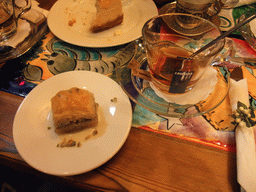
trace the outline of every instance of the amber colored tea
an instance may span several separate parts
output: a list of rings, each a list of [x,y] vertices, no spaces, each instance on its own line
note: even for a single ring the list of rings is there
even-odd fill
[[[223,48],[225,43],[224,41],[220,41],[210,48],[191,58],[192,53],[203,47],[207,43],[218,37],[221,33],[215,25],[209,21],[202,18],[191,15],[179,13],[168,13],[152,18],[145,23],[142,30],[144,50],[145,50],[150,74],[148,78],[154,90],[158,89],[157,93],[178,94],[185,93],[193,89],[203,75],[207,68],[211,66],[213,60],[220,52]],[[194,19],[201,20],[204,24],[204,26],[209,26],[211,30],[206,30],[200,27],[197,30],[184,28],[178,25],[175,20],[178,17],[182,17],[186,16],[189,20]]]
[[[31,9],[31,0],[13,1],[15,0],[8,0],[6,1],[1,1],[0,6],[0,42],[7,42],[10,38],[14,37],[13,36],[17,31],[17,22],[21,15],[22,15]],[[24,4],[23,3],[23,2],[27,4],[26,5]],[[21,4],[25,6],[20,6]]]
[[[195,60],[183,59],[181,58],[188,58],[192,53],[182,48],[176,47],[169,47],[163,46],[165,47],[159,47],[155,49],[156,50],[150,53],[152,54],[148,54],[149,68],[153,82],[158,88],[166,92],[171,93],[183,93],[189,90],[190,88],[195,82],[192,77],[197,71],[198,66]]]
[[[17,30],[16,26],[16,22],[14,18],[14,17],[13,13],[11,16],[10,14],[5,12],[4,10],[0,9],[0,41],[4,40],[8,38],[13,35],[16,31]]]

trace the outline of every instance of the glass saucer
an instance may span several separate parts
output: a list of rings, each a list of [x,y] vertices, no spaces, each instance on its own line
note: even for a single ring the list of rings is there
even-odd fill
[[[9,52],[5,54],[1,54],[0,57],[0,63],[3,63],[9,60],[16,58],[20,56],[26,52],[41,39],[44,35],[47,28],[47,20],[45,16],[40,12],[33,9],[31,10],[30,10],[32,14],[28,15],[30,14],[25,13],[20,19],[24,19],[25,20],[29,23],[30,27],[29,35],[21,42],[14,48]]]
[[[206,99],[200,100],[193,104],[179,104],[173,101],[172,103],[168,102],[157,94],[151,86],[149,81],[133,75],[133,70],[127,67],[130,63],[129,63],[124,66],[117,69],[116,74],[117,80],[120,85],[124,91],[134,103],[146,109],[159,115],[173,117],[181,118],[192,117],[202,115],[211,111],[217,107],[223,102],[227,95],[229,90],[229,74],[228,69],[224,66],[213,66],[212,68],[217,71],[217,80],[213,88],[213,91],[209,93]],[[134,58],[139,64],[137,67],[140,69],[147,70],[147,61],[143,46],[138,45],[138,50]],[[201,92],[196,93],[201,95]]]
[[[169,3],[165,5],[162,7],[161,8],[159,11],[159,15],[169,13],[174,13],[176,8],[176,2],[172,2],[170,3]],[[220,19],[218,15],[217,15],[210,17],[209,20],[210,21],[215,24],[215,25],[219,27],[220,25]],[[174,22],[171,23],[175,25],[175,27],[177,27],[177,24]],[[197,33],[197,30],[196,27],[194,33]],[[182,31],[185,32],[187,31]]]

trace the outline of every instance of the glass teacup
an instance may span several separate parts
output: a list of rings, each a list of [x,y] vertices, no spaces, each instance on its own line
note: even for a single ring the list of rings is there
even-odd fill
[[[17,31],[17,21],[21,15],[22,15],[29,10],[30,10],[31,6],[31,0],[21,0],[16,3],[15,0],[0,0],[0,42],[5,41],[6,41],[14,35]]]
[[[192,58],[190,56],[196,51],[214,39],[221,35],[221,30],[211,22],[207,20],[193,15],[177,13],[170,13],[155,17],[146,22],[142,30],[144,47],[145,47],[151,80],[157,89],[169,94],[178,93],[184,93],[192,89],[203,75],[207,68],[211,66],[213,59],[220,53],[223,48],[225,43],[224,39],[218,42],[198,55]],[[185,17],[192,20],[198,19],[202,23],[198,26],[193,28],[188,28],[181,26],[177,23],[177,19],[181,17]]]

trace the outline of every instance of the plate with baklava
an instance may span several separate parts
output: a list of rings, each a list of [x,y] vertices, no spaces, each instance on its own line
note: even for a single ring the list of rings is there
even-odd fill
[[[56,75],[37,85],[22,102],[15,116],[13,127],[13,136],[15,145],[22,158],[30,165],[34,168],[42,172],[53,175],[66,176],[79,174],[87,172],[96,168],[103,164],[113,157],[120,149],[126,140],[130,131],[132,119],[132,111],[131,104],[127,96],[116,82],[107,76],[95,72],[83,71],[73,71]]]
[[[48,18],[48,25],[53,34],[62,40],[75,45],[89,47],[108,47],[121,45],[132,41],[141,37],[142,35],[142,28],[145,22],[151,18],[158,15],[158,10],[153,0],[58,0],[51,9]]]

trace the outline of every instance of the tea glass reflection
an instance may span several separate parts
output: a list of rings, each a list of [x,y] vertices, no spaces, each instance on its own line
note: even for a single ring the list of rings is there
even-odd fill
[[[5,41],[6,41],[14,35],[17,31],[17,21],[21,15],[28,11],[31,7],[31,0],[19,0],[16,4],[16,1],[14,0],[0,0],[0,42]]]
[[[154,84],[156,88],[165,93],[172,94],[183,93],[187,92],[193,88],[204,73],[211,65],[214,58],[220,53],[224,46],[225,40],[223,39],[201,53],[195,56],[190,58],[193,53],[217,37],[221,34],[219,28],[209,21],[205,19],[191,15],[176,13],[170,13],[168,14],[160,15],[151,19],[144,24],[142,31],[143,39],[143,43],[146,51],[146,55],[150,74],[152,83]],[[185,28],[177,23],[177,19],[185,17],[188,20],[198,20],[201,24],[195,28],[189,29]]]
[[[210,19],[214,16],[218,14],[220,12],[221,8],[220,0],[177,0],[176,3],[176,7],[175,12],[178,13],[190,14],[201,17],[205,19]],[[187,18],[181,18],[177,19],[177,22],[185,28],[193,28],[199,25],[200,25],[200,21],[196,20],[192,20],[191,18],[187,20],[185,19]]]

